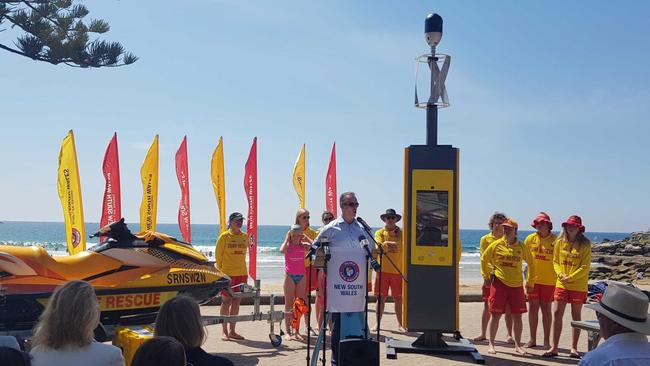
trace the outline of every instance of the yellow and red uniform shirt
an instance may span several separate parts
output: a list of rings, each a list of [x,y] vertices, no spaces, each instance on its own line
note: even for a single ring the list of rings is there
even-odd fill
[[[383,273],[399,274],[398,269],[401,273],[402,267],[402,234],[401,229],[398,228],[397,233],[390,232],[385,227],[376,231],[374,236],[376,241],[384,250],[384,256],[390,257],[390,260],[380,261],[382,274]],[[389,252],[387,246],[384,248],[383,243],[387,241],[391,241],[396,243],[397,247],[397,252]]]
[[[303,232],[305,236],[306,236],[311,240],[313,241],[318,235],[318,231],[314,230],[310,227],[307,227]],[[308,258],[304,260],[304,263],[305,267],[309,267],[310,262]],[[309,252],[309,248],[305,248],[305,255]]]
[[[504,237],[491,243],[481,256],[481,273],[488,273],[488,276],[484,276],[484,279],[489,279],[489,268],[493,268],[495,276],[505,285],[511,287],[523,287],[522,262],[525,260],[528,266],[526,282],[528,287],[534,287],[536,274],[535,271],[535,265],[531,254],[518,239],[510,246],[506,241]]]
[[[248,237],[246,233],[242,231],[240,234],[235,234],[229,229],[219,236],[216,245],[216,267],[229,276],[247,276],[246,255],[248,247]]]
[[[528,249],[532,255],[535,263],[536,273],[535,284],[555,286],[557,278],[553,264],[553,244],[557,237],[552,234],[543,239],[538,233],[532,233],[525,238],[524,243],[524,247]]]
[[[489,233],[481,237],[480,242],[480,255],[482,256],[487,247],[495,241],[499,239],[492,234],[492,232]],[[494,270],[488,267],[487,268],[488,272],[484,273],[483,272],[483,268],[481,265],[481,275],[485,278],[489,278],[489,277],[493,271]]]
[[[591,258],[591,244],[585,244],[571,243],[566,240],[562,240],[558,239],[554,244],[554,248],[553,263],[555,272],[557,276],[556,287],[573,291],[587,291]],[[563,274],[567,275],[568,279],[566,285],[562,284],[559,278]]]

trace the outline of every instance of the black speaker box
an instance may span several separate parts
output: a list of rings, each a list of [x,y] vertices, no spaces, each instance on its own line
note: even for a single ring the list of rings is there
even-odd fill
[[[339,359],[338,366],[380,366],[379,342],[367,339],[346,339],[339,342]]]

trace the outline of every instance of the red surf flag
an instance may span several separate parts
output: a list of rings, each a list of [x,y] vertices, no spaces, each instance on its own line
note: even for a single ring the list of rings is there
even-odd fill
[[[337,188],[336,165],[336,153],[335,148],[336,146],[334,141],[334,143],[331,151],[331,155],[325,181],[326,193],[326,210],[331,211],[336,219],[337,216]]]
[[[247,231],[249,242],[249,274],[252,279],[256,281],[256,270],[257,238],[257,153],[257,140],[255,136],[245,167],[244,188],[248,203]]]
[[[115,132],[107,147],[104,158],[102,168],[106,184],[103,198],[102,213],[100,221],[100,228],[121,219],[121,202],[120,183],[119,162],[117,136]]]
[[[175,163],[177,178],[180,186],[181,194],[178,213],[178,223],[184,242],[191,243],[190,209],[190,203],[189,180],[187,156],[187,144],[186,137],[185,135],[175,155]]]

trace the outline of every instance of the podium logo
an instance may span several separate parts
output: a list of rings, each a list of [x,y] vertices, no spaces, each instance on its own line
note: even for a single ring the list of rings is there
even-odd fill
[[[356,280],[359,276],[359,267],[357,263],[352,261],[345,261],[340,265],[339,269],[339,273],[342,279],[347,282],[352,282]]]

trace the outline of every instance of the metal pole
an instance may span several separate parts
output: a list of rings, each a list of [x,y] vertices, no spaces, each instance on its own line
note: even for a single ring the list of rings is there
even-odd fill
[[[437,146],[438,112],[438,107],[435,105],[428,105],[426,109],[426,126],[427,132],[426,136],[427,136],[426,144],[429,146]]]

